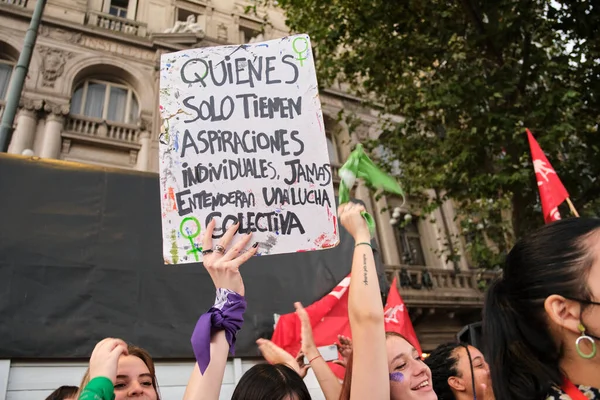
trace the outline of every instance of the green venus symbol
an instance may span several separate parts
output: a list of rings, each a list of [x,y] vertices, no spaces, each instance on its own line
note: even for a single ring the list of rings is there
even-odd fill
[[[308,41],[305,37],[300,36],[295,38],[292,43],[292,47],[294,51],[298,56],[296,59],[300,62],[300,66],[303,66],[303,61],[308,59],[307,58],[303,56],[303,53],[307,52],[309,46]],[[299,42],[304,43],[304,47],[302,50],[298,50],[297,46],[297,42]]]
[[[187,254],[193,253],[196,261],[199,261],[198,252],[202,252],[202,248],[198,248],[195,243],[193,239],[200,235],[201,227],[199,221],[194,217],[186,217],[181,221],[180,228],[180,232],[182,236],[190,241],[191,246],[191,250],[188,251]],[[184,226],[187,221],[191,221],[195,224],[196,228],[194,233],[189,233],[184,230]]]

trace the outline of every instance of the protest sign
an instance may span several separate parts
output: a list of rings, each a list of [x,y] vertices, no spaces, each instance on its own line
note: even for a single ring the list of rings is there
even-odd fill
[[[165,263],[186,263],[202,261],[202,238],[207,224],[214,218],[216,226],[213,236],[213,246],[217,244],[228,227],[239,222],[239,234],[253,233],[252,243],[259,242],[258,254],[264,255],[316,250],[335,246],[339,242],[333,184],[333,172],[329,162],[325,132],[310,41],[308,35],[296,35],[266,42],[243,45],[200,48],[163,55],[161,59],[160,82],[160,109],[162,120],[159,150],[159,163],[163,233],[163,251]]]

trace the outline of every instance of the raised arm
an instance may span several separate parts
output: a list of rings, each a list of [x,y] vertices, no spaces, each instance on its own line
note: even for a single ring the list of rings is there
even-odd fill
[[[235,225],[229,228],[217,246],[213,250],[212,243],[212,235],[215,224],[214,220],[208,224],[203,241],[203,262],[217,289],[215,304],[207,313],[201,316],[192,336],[192,345],[197,360],[184,395],[184,400],[218,400],[226,365],[228,353],[235,340],[235,335],[241,327],[243,320],[242,316],[246,305],[244,297],[245,291],[243,281],[238,268],[256,253],[256,245],[242,253],[250,241],[251,234],[247,235],[229,250],[228,247],[237,231],[239,225]]]
[[[301,322],[302,351],[308,360],[312,368],[319,383],[319,385],[325,396],[326,400],[339,400],[342,387],[337,377],[333,372],[325,360],[321,357],[317,347],[314,341],[310,319],[307,312],[303,307],[301,303],[295,303],[296,312]]]
[[[371,244],[371,237],[365,220],[360,213],[364,211],[364,206],[352,203],[344,203],[338,210],[340,222],[355,240],[355,244],[350,283],[348,307],[349,317],[352,334],[353,350],[353,357],[351,391],[350,398],[354,400],[371,399],[390,399],[389,375],[386,350],[383,306],[380,294],[380,289]]]

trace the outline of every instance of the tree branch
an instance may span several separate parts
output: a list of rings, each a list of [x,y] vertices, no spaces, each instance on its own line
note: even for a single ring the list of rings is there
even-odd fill
[[[491,54],[495,56],[497,61],[498,65],[503,65],[504,63],[502,55],[500,52],[498,52],[490,38],[487,35],[483,22],[469,0],[461,0],[463,7],[467,13],[477,29],[481,35],[485,37],[485,41],[486,45]]]
[[[527,81],[527,78],[529,74],[530,61],[531,39],[531,35],[528,31],[524,33],[523,52],[523,62],[521,71],[521,75],[517,86],[518,92],[524,95]]]

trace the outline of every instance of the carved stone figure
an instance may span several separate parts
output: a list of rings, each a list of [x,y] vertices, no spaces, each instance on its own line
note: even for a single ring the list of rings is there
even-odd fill
[[[63,42],[67,42],[71,43],[76,44],[80,42],[82,38],[82,34],[80,33],[73,32],[62,29],[57,29],[51,28],[43,24],[40,28],[40,34],[43,36],[53,38]]]
[[[177,21],[173,27],[166,30],[164,33],[203,33],[203,27],[197,23],[196,15],[192,14],[187,17],[186,21]]]
[[[42,72],[43,80],[42,85],[48,87],[54,87],[56,79],[62,75],[67,58],[71,57],[72,53],[54,48],[41,46],[39,50],[43,57],[42,62]]]
[[[217,39],[222,40],[227,41],[228,39],[228,31],[227,26],[223,23],[221,23],[218,27]]]
[[[261,33],[256,36],[252,38],[248,41],[248,44],[263,42],[265,39],[264,40],[264,35]]]

